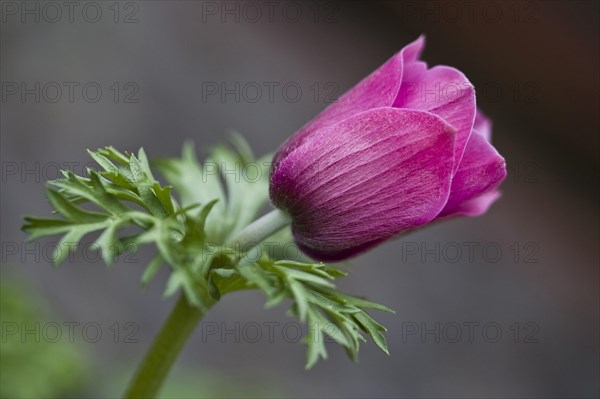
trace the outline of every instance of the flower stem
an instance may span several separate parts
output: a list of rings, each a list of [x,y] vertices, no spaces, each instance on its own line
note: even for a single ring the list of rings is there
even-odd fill
[[[123,398],[155,398],[164,380],[187,340],[206,312],[217,301],[209,297],[205,300],[207,307],[202,309],[190,304],[184,294],[182,294],[165,322],[135,374]],[[229,241],[229,246],[236,245],[249,250],[259,244],[271,235],[290,223],[290,217],[281,210],[275,209],[244,228]]]
[[[184,294],[182,294],[170,314],[143,360],[123,398],[155,398],[165,378],[188,338],[204,315],[207,309],[201,309],[190,304]]]
[[[279,209],[275,209],[256,220],[237,233],[230,241],[230,245],[236,245],[243,247],[247,250],[259,244],[267,238],[284,227],[290,224],[291,220],[288,214]]]

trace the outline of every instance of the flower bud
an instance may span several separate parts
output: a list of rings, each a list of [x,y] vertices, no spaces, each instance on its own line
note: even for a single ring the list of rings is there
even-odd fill
[[[491,123],[476,107],[474,87],[461,72],[451,67],[441,66],[430,68],[419,59],[425,41],[423,36],[407,46],[327,108],[285,142],[276,153],[270,183],[270,197],[275,206],[288,212],[292,219],[292,230],[297,244],[309,256],[322,261],[338,261],[357,255],[392,237],[440,218],[458,215],[476,216],[484,213],[499,196],[497,188],[506,175],[505,161],[490,143]]]

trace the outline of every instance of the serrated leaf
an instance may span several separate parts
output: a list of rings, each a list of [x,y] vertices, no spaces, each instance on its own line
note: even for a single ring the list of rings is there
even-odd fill
[[[347,303],[360,308],[365,308],[378,310],[383,311],[390,313],[395,313],[395,311],[388,307],[365,299],[344,294],[338,291],[332,290],[322,290],[329,294],[334,295],[341,300]]]
[[[101,251],[101,255],[106,265],[112,265],[117,256],[120,251],[119,245],[120,243],[117,237],[117,232],[119,228],[120,228],[128,222],[128,220],[115,220],[111,221],[108,221],[108,226],[100,236],[96,242],[99,247]]]
[[[242,277],[251,285],[255,286],[259,288],[269,296],[275,289],[273,283],[268,274],[259,267],[252,264],[242,265],[237,266],[236,268]]]
[[[215,207],[219,200],[217,199],[213,199],[203,206],[202,207],[196,219],[196,221],[198,224],[198,228],[204,231],[206,226],[206,221],[212,209]]]
[[[346,338],[347,345],[345,345],[346,351],[349,356],[353,361],[357,361],[357,356],[358,354],[360,341],[365,341],[364,337],[360,333],[358,324],[348,315],[325,310],[325,312],[330,318],[337,328],[338,332]]]
[[[173,201],[171,197],[171,191],[172,187],[170,186],[161,187],[159,183],[155,182],[152,186],[152,189],[165,210],[166,210],[168,215],[174,215],[175,211]]]
[[[107,146],[107,147],[97,150],[97,154],[98,153],[106,157],[123,165],[127,165],[129,161],[129,157],[127,152],[122,153],[111,146]]]
[[[144,285],[145,287],[156,274],[160,268],[160,267],[164,262],[163,258],[159,255],[156,255],[150,262],[146,268],[141,279],[143,287]]]
[[[268,309],[272,308],[278,305],[288,298],[289,296],[288,292],[284,289],[282,288],[273,293],[272,295],[267,301],[264,306]]]
[[[155,180],[146,154],[143,148],[140,148],[138,152],[138,163],[137,165],[144,174],[147,179],[151,180]]]
[[[26,223],[22,227],[23,231],[29,234],[28,240],[31,241],[41,237],[65,233],[69,231],[73,228],[73,224],[71,221],[62,219],[39,218],[32,216],[26,216],[24,219]]]
[[[64,197],[64,195],[55,190],[47,189],[47,196],[54,209],[64,216],[65,218],[84,223],[92,223],[101,221],[106,219],[108,215],[104,213],[93,212],[82,209],[74,205]]]
[[[172,272],[168,280],[167,279],[167,284],[165,290],[163,294],[164,297],[169,297],[171,296],[178,291],[182,283],[182,279],[179,273],[173,272]]]
[[[336,287],[332,283],[324,279],[323,277],[313,274],[298,270],[288,269],[285,271],[287,278],[296,280],[304,283],[308,283],[324,287],[332,288]]]
[[[389,355],[389,351],[387,346],[387,342],[382,332],[388,330],[374,320],[365,312],[361,312],[353,315],[360,324],[364,329],[371,337],[378,347],[385,353]]]
[[[288,284],[289,286],[297,307],[298,307],[298,314],[300,321],[305,322],[308,310],[308,300],[303,286],[299,283],[293,280],[288,280]]]
[[[347,273],[339,269],[331,267],[325,267],[324,271],[332,278],[343,277],[347,276]]]
[[[251,152],[243,154],[232,150],[228,147],[221,145],[213,148],[208,162],[218,166],[219,172],[227,187],[227,203],[224,221],[229,233],[237,231],[244,227],[254,220],[268,200],[265,194],[268,189],[268,171],[265,170],[264,164],[261,160],[255,161],[252,157]],[[243,150],[244,144],[238,141],[237,145]]]
[[[311,302],[319,306],[324,309],[335,312],[342,313],[356,313],[361,311],[359,308],[345,304],[334,301],[328,298],[321,293],[317,291],[309,291],[308,295]]]
[[[348,340],[348,338],[339,328],[335,323],[327,319],[317,310],[311,310],[311,319],[314,324],[310,328],[319,328],[322,332],[326,334],[332,338],[341,345],[345,347],[352,347],[351,340]]]
[[[88,149],[87,150],[88,154],[105,170],[103,171],[114,173],[115,175],[119,174],[119,168],[101,153],[97,151],[97,152],[92,151]]]
[[[320,358],[327,359],[327,352],[325,348],[323,334],[320,328],[309,328],[308,334],[305,340],[308,346],[307,354],[307,358],[305,366],[306,370],[312,368]],[[309,326],[311,325],[315,326],[315,322],[312,312],[308,315],[309,319]]]
[[[53,263],[57,266],[61,264],[69,253],[75,249],[77,244],[84,235],[104,228],[108,225],[105,221],[99,223],[95,223],[72,226],[70,230],[62,237],[53,252]]]
[[[184,145],[181,158],[177,159],[163,159],[156,162],[162,174],[173,188],[177,191],[181,205],[185,207],[195,204],[206,204],[214,200],[219,200],[206,221],[206,233],[216,240],[223,240],[225,233],[224,229],[225,213],[225,194],[221,183],[217,165],[213,164],[201,165],[197,160],[193,144],[189,142]],[[195,215],[194,210],[190,214]]]
[[[252,162],[255,158],[252,150],[249,144],[239,132],[235,131],[231,131],[229,135],[229,140],[235,149],[243,163],[247,163]]]
[[[295,261],[287,260],[280,260],[275,262],[276,266],[299,269],[306,272],[316,275],[320,276],[327,279],[331,279],[335,278],[331,274],[327,272],[325,265],[321,263],[315,264],[309,264]]]

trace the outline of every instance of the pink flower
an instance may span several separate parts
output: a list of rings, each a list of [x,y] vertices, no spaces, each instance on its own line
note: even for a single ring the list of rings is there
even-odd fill
[[[438,219],[458,215],[474,216],[483,214],[499,196],[497,188],[506,175],[505,161],[490,143],[491,123],[476,107],[474,87],[459,70],[445,66],[428,67],[419,57],[426,41],[422,36],[403,49],[297,132],[284,143],[275,155],[270,184],[270,197],[275,206],[288,212],[292,219],[292,229],[296,242],[303,251],[315,259],[327,261],[342,260],[361,253],[390,238]]]

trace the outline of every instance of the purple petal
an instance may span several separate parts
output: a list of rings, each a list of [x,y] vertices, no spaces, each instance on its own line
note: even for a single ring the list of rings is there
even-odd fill
[[[454,129],[440,118],[430,113],[403,109],[382,108],[364,112],[319,130],[303,145],[297,148],[281,161],[271,178],[270,194],[274,205],[290,213],[293,221],[292,228],[297,244],[307,253],[319,260],[341,260],[365,250],[403,231],[426,223],[436,217],[445,205],[449,194],[454,154]]]
[[[450,195],[447,203],[439,216],[461,215],[476,216],[484,213],[499,196],[496,189],[506,176],[506,168],[504,160],[490,143],[480,133],[472,134],[457,172],[453,178]]]
[[[422,35],[414,41],[405,46],[400,52],[403,59],[404,65],[418,60],[425,46],[425,37],[426,36]]]
[[[275,169],[280,161],[296,148],[302,145],[308,137],[321,128],[334,124],[350,116],[372,109],[391,106],[397,96],[402,80],[403,62],[413,62],[420,54],[426,39],[422,36],[406,46],[376,70],[343,95],[334,103],[329,106],[287,140],[280,148],[273,159]]]
[[[486,140],[486,141],[491,142],[492,127],[492,123],[490,119],[479,109],[477,110],[473,127],[474,131],[482,135]]]
[[[448,66],[439,66],[429,69],[425,63],[417,61],[404,65],[402,85],[394,102],[393,106],[399,108],[406,108],[431,112],[439,116],[456,129],[455,158],[455,172],[456,172],[473,127],[476,105],[474,88],[462,72]]]
[[[449,216],[479,216],[487,212],[487,211],[495,201],[501,197],[501,193],[497,190],[492,190],[494,191],[487,192],[475,198],[466,201],[462,203],[458,209],[453,213],[446,215]]]

